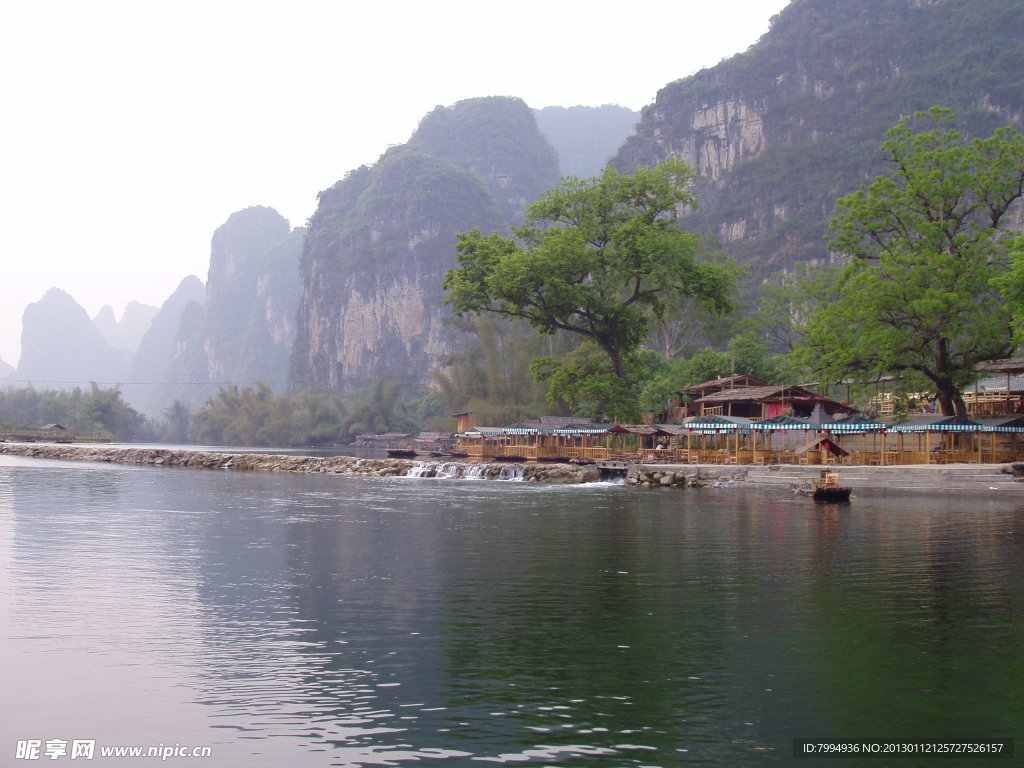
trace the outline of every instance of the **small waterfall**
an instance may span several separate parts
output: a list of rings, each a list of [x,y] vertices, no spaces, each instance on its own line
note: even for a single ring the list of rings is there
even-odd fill
[[[497,479],[507,481],[523,481],[525,477],[525,466],[520,464],[519,465],[503,466]]]
[[[446,463],[437,464],[435,475],[437,477],[448,479],[456,479],[463,476],[463,466],[459,464],[451,462]]]
[[[413,464],[404,475],[411,478],[428,478],[484,480],[519,481],[525,480],[525,466],[521,464],[505,464],[500,466],[493,464],[468,464],[452,462],[427,462]]]

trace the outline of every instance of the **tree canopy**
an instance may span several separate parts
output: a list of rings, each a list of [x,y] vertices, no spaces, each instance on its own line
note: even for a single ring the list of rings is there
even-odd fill
[[[695,172],[675,158],[652,168],[638,168],[627,174],[609,168],[593,179],[569,178],[528,207],[524,226],[514,229],[514,238],[474,231],[459,234],[456,248],[458,267],[447,273],[443,284],[456,314],[488,312],[524,320],[543,333],[571,332],[591,342],[605,354],[607,372],[628,388],[632,358],[650,334],[653,321],[662,319],[671,299],[687,295],[717,313],[730,310],[737,269],[731,265],[700,260],[700,238],[677,227],[677,212],[697,204],[690,190]]]
[[[1006,227],[1006,212],[1024,191],[1024,136],[1012,128],[1000,128],[990,137],[968,139],[951,125],[955,116],[947,110],[935,108],[902,120],[889,131],[881,149],[893,172],[837,201],[837,213],[831,221],[832,249],[852,257],[838,283],[838,299],[820,310],[809,323],[802,353],[809,364],[826,375],[866,382],[887,374],[915,377],[935,391],[943,413],[966,415],[961,391],[971,382],[978,363],[1006,356],[1011,350],[1010,315],[998,283],[1021,239]],[[930,129],[914,132],[922,122]]]

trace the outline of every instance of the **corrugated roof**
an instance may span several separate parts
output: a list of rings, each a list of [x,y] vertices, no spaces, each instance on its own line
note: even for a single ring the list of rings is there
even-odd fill
[[[791,398],[795,396],[810,397],[816,397],[812,392],[797,386],[768,385],[757,387],[746,387],[723,390],[694,400],[695,403],[707,403],[746,400],[757,401],[780,397],[784,395]]]
[[[974,419],[983,426],[983,431],[990,432],[1017,433],[1024,433],[1024,416],[1013,416],[1015,417],[987,418]]]
[[[692,392],[717,387],[724,388],[742,381],[753,382],[753,383],[742,384],[741,388],[753,386],[765,386],[769,383],[750,374],[739,374],[731,376],[715,379],[686,387],[683,391]]]
[[[978,366],[977,370],[982,371],[989,371],[1014,374],[1015,373],[1024,373],[1024,358],[1010,358],[989,363]]]
[[[749,431],[757,427],[757,423],[745,418],[715,415],[696,417],[692,420],[684,423],[683,427],[688,430],[705,432],[712,431],[724,432],[729,431]]]
[[[905,432],[936,431],[977,431],[982,429],[983,425],[976,421],[970,419],[954,416],[940,416],[906,420],[892,424],[887,427],[888,431]]]
[[[770,430],[803,430],[818,429],[819,425],[811,422],[807,419],[800,418],[789,415],[779,415],[762,420],[756,424],[759,429]]]

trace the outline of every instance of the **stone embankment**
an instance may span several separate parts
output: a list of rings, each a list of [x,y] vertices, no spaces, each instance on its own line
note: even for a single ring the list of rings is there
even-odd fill
[[[726,482],[746,480],[748,474],[745,470],[734,467],[715,465],[642,465],[634,464],[629,467],[624,481],[627,485],[643,487],[663,487],[670,488],[703,487]]]
[[[348,456],[321,457],[277,454],[213,452],[209,451],[151,448],[132,448],[89,445],[0,443],[0,454],[39,458],[126,464],[251,471],[286,472],[383,477],[399,476],[522,480],[532,482],[572,484],[598,480],[599,470],[592,465],[556,464],[476,464],[388,458],[371,459]]]
[[[917,494],[935,493],[980,496],[1009,493],[1024,496],[1024,464],[948,464],[943,465],[860,466],[828,467],[840,471],[842,485],[852,488],[854,493]],[[747,485],[784,490],[804,485],[820,476],[822,466],[771,465],[767,466],[636,464],[630,466],[626,478],[626,484],[644,487],[692,487],[732,485],[741,482]]]

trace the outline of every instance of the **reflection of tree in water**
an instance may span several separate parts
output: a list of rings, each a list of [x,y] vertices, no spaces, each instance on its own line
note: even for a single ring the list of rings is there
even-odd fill
[[[987,512],[965,511],[967,499],[933,496],[867,506],[865,499],[856,500],[837,518],[824,516],[819,529],[818,574],[811,604],[805,652],[815,658],[819,671],[812,682],[821,705],[825,734],[878,733],[882,738],[933,739],[1010,732],[1022,713],[1020,698],[1015,696],[1021,676],[1015,654],[1006,654],[1007,649],[1020,647],[1022,599],[1013,574],[1020,560],[1022,538],[1015,549],[1002,547],[992,528],[1006,522],[987,519]]]
[[[746,684],[729,673],[731,651],[751,582],[743,578],[744,563],[755,546],[730,530],[750,509],[705,519],[702,507],[690,508],[678,497],[620,496],[605,509],[559,508],[517,522],[528,527],[510,539],[496,536],[464,566],[474,573],[449,594],[445,648],[450,660],[447,672],[451,687],[468,706],[494,705],[512,713],[542,743],[612,746],[626,741],[657,748],[664,759],[686,745],[707,758],[730,751],[728,731],[753,744],[759,740],[754,730],[736,723],[746,709],[740,689]],[[517,556],[511,559],[501,554],[506,547],[516,548]]]

